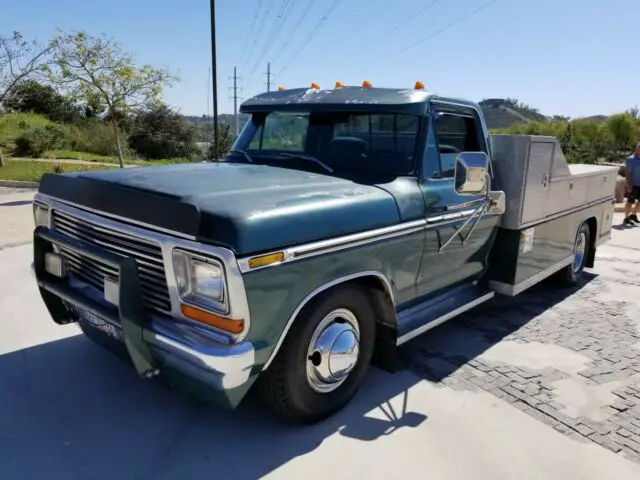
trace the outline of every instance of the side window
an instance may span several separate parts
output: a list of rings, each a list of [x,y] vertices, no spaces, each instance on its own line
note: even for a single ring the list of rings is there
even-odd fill
[[[442,177],[450,178],[454,176],[455,168],[455,161],[459,153],[473,151],[483,151],[481,132],[480,127],[475,117],[467,115],[439,112],[435,113],[435,131],[438,147],[440,167],[440,173]]]

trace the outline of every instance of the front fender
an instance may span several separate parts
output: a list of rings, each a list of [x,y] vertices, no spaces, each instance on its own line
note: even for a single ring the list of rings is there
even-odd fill
[[[415,296],[415,282],[419,269],[424,241],[424,230],[344,250],[315,256],[304,260],[293,261],[243,274],[252,322],[247,339],[256,346],[256,365],[266,366],[272,360],[290,328],[296,320],[303,307],[317,295],[341,283],[364,276],[372,276],[382,281],[397,306]]]

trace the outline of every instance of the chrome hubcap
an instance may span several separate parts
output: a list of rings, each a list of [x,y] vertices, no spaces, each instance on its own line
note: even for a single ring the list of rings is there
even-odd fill
[[[586,248],[586,236],[584,232],[580,232],[576,238],[576,242],[574,248],[574,257],[573,268],[574,274],[578,272],[582,266],[584,259]]]
[[[354,314],[346,309],[336,309],[324,317],[314,332],[308,350],[306,368],[308,382],[312,389],[320,393],[325,393],[335,390],[345,381],[358,360],[359,348],[359,329],[357,320]]]

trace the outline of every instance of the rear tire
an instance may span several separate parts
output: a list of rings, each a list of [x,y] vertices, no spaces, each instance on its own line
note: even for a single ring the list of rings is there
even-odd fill
[[[563,287],[572,287],[578,284],[582,277],[586,261],[589,256],[591,233],[590,228],[587,222],[583,222],[577,230],[573,250],[574,258],[573,262],[558,273],[558,279]]]
[[[272,409],[290,422],[312,424],[320,421],[339,411],[355,395],[363,380],[370,364],[375,342],[375,316],[366,293],[356,286],[346,285],[326,292],[310,302],[296,319],[272,364],[258,379],[258,388],[261,396]]]

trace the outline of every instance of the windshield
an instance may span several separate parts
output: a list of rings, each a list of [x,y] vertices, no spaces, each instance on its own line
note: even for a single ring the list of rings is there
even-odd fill
[[[247,153],[255,162],[270,163],[297,168],[301,167],[340,172],[368,172],[398,175],[407,175],[413,171],[420,117],[415,115],[354,113],[340,112],[296,113],[272,112],[267,114],[254,114],[235,143],[233,149]]]

